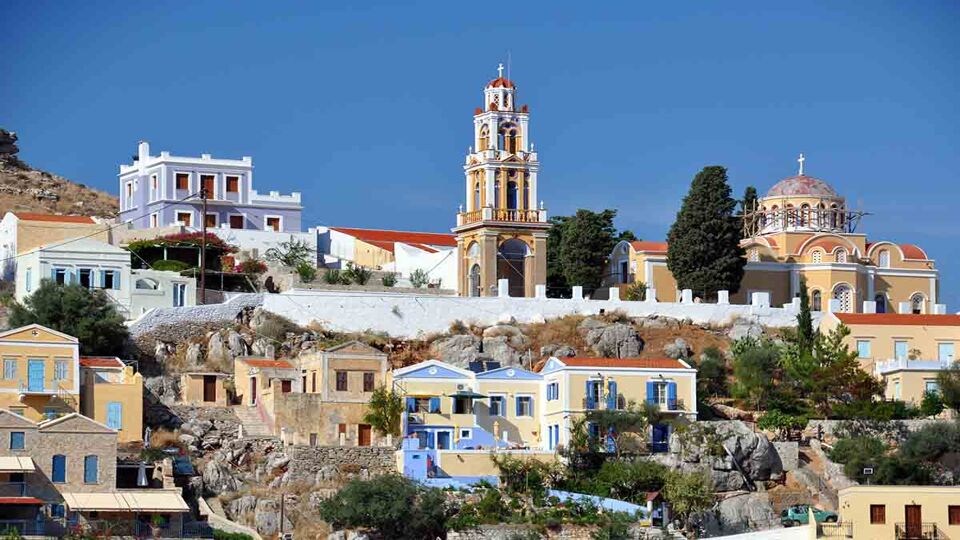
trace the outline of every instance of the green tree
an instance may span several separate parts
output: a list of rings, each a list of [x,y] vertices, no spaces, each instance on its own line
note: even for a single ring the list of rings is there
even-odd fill
[[[710,509],[715,504],[715,494],[710,479],[706,474],[694,473],[688,473],[672,470],[667,474],[665,484],[662,492],[665,499],[670,505],[672,512],[685,524],[685,528],[689,527],[691,515]]]
[[[306,263],[316,266],[316,251],[308,244],[303,240],[293,238],[288,241],[281,241],[277,245],[266,250],[264,255],[267,260],[273,262],[277,262],[288,268],[296,268],[300,265]]]
[[[367,411],[363,416],[364,423],[368,424],[381,435],[388,435],[399,436],[401,432],[401,419],[404,408],[402,398],[399,394],[385,386],[380,386],[374,390],[367,405]]]
[[[573,285],[581,285],[587,290],[593,290],[600,286],[606,270],[606,260],[619,239],[613,222],[617,211],[608,209],[601,212],[579,209],[576,214],[563,222],[564,229],[561,233],[560,252],[559,260],[566,283]]]
[[[728,395],[727,378],[727,370],[726,359],[721,351],[715,347],[708,347],[702,352],[697,370],[698,395],[717,397]]]
[[[45,279],[33,294],[25,298],[23,304],[15,303],[12,307],[8,324],[13,328],[36,323],[75,337],[79,340],[81,353],[87,355],[102,355],[119,356],[123,354],[128,337],[128,332],[123,318],[117,311],[115,304],[101,289],[89,289],[78,284],[62,285],[50,280]]]
[[[809,298],[809,294],[806,279],[805,277],[801,277],[799,290],[800,300],[800,309],[797,318],[797,344],[801,351],[806,352],[812,352],[816,334],[813,325],[813,321]]]
[[[960,361],[955,361],[949,368],[940,372],[937,377],[938,386],[944,406],[954,410],[960,412]]]
[[[775,386],[774,375],[779,363],[780,351],[779,347],[768,339],[756,339],[746,338],[738,341],[743,341],[747,343],[734,347],[733,373],[736,380],[734,391],[736,396],[750,400],[754,405],[757,411],[761,410],[766,399],[768,399]]]
[[[758,198],[758,194],[756,188],[753,186],[749,186],[745,189],[743,197],[740,203],[741,207],[739,212],[744,215],[750,212],[754,211]]]
[[[668,234],[668,267],[675,279],[679,289],[691,289],[707,298],[714,298],[718,290],[738,291],[743,276],[745,262],[743,250],[740,246],[741,234],[740,220],[734,213],[737,203],[732,197],[725,168],[720,166],[708,166],[696,175]]]
[[[561,256],[561,250],[563,235],[566,225],[570,218],[566,216],[553,216],[548,220],[552,225],[548,232],[546,257],[547,261],[547,293],[550,298],[569,297],[570,287],[564,274]]]
[[[400,475],[392,474],[380,476],[369,480],[353,480],[331,497],[321,502],[319,506],[319,517],[337,529],[350,528],[365,528],[374,531],[385,540],[421,540],[425,538],[445,537],[449,511],[444,494],[441,490],[422,487],[413,481]]]
[[[921,415],[927,417],[939,415],[945,408],[944,404],[939,392],[933,391],[927,391],[924,394],[920,407],[920,411]]]

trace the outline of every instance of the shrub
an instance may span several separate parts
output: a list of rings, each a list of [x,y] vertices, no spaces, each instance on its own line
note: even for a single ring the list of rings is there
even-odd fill
[[[257,334],[272,340],[276,343],[282,342],[287,339],[287,333],[303,333],[303,329],[290,320],[282,316],[267,312],[263,312],[262,318],[259,323],[254,329]]]
[[[295,269],[302,283],[309,283],[315,280],[317,272],[316,266],[308,262],[300,262]]]
[[[631,462],[616,460],[610,460],[603,463],[600,469],[587,484],[591,494],[623,500],[645,505],[647,492],[660,491],[663,487],[668,470],[665,466],[655,462],[643,460]]]
[[[415,288],[421,288],[427,285],[429,281],[429,277],[426,271],[422,269],[416,269],[411,273],[410,278],[411,285]]]
[[[715,494],[709,476],[698,473],[685,473],[678,471],[670,471],[667,475],[663,491],[663,495],[677,517],[687,523],[693,514],[709,509],[715,503]]]
[[[252,536],[242,533],[236,533],[223,531],[218,529],[213,529],[213,536],[214,540],[253,540]]]
[[[267,265],[262,261],[254,259],[248,259],[237,264],[234,268],[234,273],[251,274],[261,274],[267,271],[268,269]]]
[[[939,392],[933,391],[929,391],[925,393],[919,409],[920,415],[926,417],[939,415],[945,408],[945,406]]]
[[[345,277],[343,272],[338,269],[328,269],[324,275],[324,280],[326,283],[335,285],[338,284],[350,284],[349,279],[344,282]]]
[[[308,245],[305,241],[295,238],[288,241],[280,242],[276,247],[272,247],[266,250],[264,254],[265,258],[270,261],[279,263],[288,268],[298,268],[301,264],[315,262],[314,254],[315,250]]]
[[[348,262],[346,270],[343,273],[349,281],[344,284],[347,284],[351,281],[359,285],[365,285],[373,274],[370,270],[358,265],[354,265],[352,262]]]
[[[646,300],[646,293],[647,283],[638,281],[626,288],[624,299],[630,301],[642,301]]]
[[[920,414],[920,410],[901,401],[883,401],[879,402],[871,400],[857,400],[847,403],[840,403],[833,406],[832,417],[836,419],[865,419],[879,421],[900,420],[914,418]]]
[[[701,355],[698,370],[697,380],[702,394],[716,397],[728,395],[727,380],[727,369],[726,360],[722,352],[717,347],[709,347],[704,349]]]
[[[779,440],[785,440],[790,430],[801,429],[807,424],[808,418],[804,416],[792,415],[784,413],[779,410],[773,409],[764,414],[757,423],[757,427],[763,430],[775,431]]]
[[[397,279],[396,273],[392,272],[388,272],[382,276],[381,281],[382,285],[386,287],[392,287],[396,285]]]
[[[190,264],[177,260],[162,259],[151,264],[152,270],[181,272],[192,267]]]

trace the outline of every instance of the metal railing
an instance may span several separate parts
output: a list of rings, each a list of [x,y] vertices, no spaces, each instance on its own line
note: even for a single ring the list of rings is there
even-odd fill
[[[584,410],[598,410],[602,409],[609,410],[622,410],[626,409],[626,398],[621,394],[615,395],[617,396],[611,395],[601,396],[596,398],[588,397],[583,398],[582,405]]]
[[[827,522],[817,523],[817,538],[836,538],[840,539],[853,538],[853,527],[851,522],[835,522],[829,523]]]
[[[941,536],[937,527],[936,523],[931,523],[907,524],[902,522],[900,523],[895,523],[895,540],[940,540]]]

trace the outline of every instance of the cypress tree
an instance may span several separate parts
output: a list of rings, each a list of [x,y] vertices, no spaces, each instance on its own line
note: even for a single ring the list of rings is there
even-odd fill
[[[797,332],[797,344],[801,351],[809,353],[812,351],[815,337],[811,312],[807,285],[805,277],[801,277],[799,290],[800,300],[800,310],[797,316],[798,329]]]
[[[745,215],[754,210],[758,198],[757,189],[753,186],[749,186],[745,189],[741,204],[741,209],[740,214]]]
[[[721,166],[707,166],[696,175],[668,234],[668,267],[675,279],[679,289],[690,289],[709,298],[714,298],[718,290],[738,291],[744,272],[744,250],[740,247],[741,229],[740,218],[734,214],[738,202],[731,197],[731,189],[728,183],[726,169]]]

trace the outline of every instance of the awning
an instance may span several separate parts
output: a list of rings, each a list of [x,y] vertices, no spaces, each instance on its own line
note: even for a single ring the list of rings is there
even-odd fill
[[[31,473],[36,471],[34,463],[31,457],[3,456],[0,459],[0,473]]]
[[[0,497],[0,505],[41,505],[45,503],[41,500],[33,497]]]
[[[179,492],[170,490],[129,490],[99,493],[62,493],[67,508],[71,511],[106,511],[129,512],[188,512],[189,508]]]
[[[481,394],[475,392],[471,390],[461,390],[452,394],[448,394],[447,397],[461,398],[484,399],[488,397],[488,396]]]

